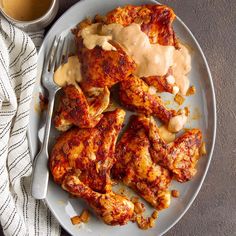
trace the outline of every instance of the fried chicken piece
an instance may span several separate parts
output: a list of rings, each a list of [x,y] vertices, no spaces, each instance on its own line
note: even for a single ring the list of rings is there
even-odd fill
[[[187,131],[179,137],[172,142],[167,144],[161,137],[159,133],[159,129],[152,118],[151,118],[149,122],[149,128],[147,124],[145,127],[149,134],[149,138],[152,144],[152,148],[150,150],[154,162],[168,169],[172,174],[175,179],[180,182],[185,182],[191,180],[197,172],[196,166],[199,159],[201,155],[200,152],[202,144],[202,132],[198,129],[192,129]]]
[[[185,182],[192,179],[192,178],[196,173],[197,172],[196,167],[198,161],[200,157],[200,151],[202,143],[202,134],[200,130],[198,129],[193,129],[188,131],[178,138],[172,143],[168,144],[168,155],[164,158],[161,161],[161,165],[164,166],[170,170],[173,174],[175,179],[180,182]]]
[[[82,198],[89,204],[96,213],[106,224],[111,225],[123,225],[127,223],[132,218],[134,211],[134,207],[133,203],[123,196],[116,194],[113,192],[104,193],[102,194],[94,191],[90,188],[81,182],[77,176],[73,175],[69,175],[65,177],[62,185],[63,189],[71,193],[75,196]]]
[[[61,135],[58,139],[54,147],[50,156],[50,169],[55,182],[62,185],[64,189],[73,195],[84,199],[103,220],[106,224],[115,225],[119,224],[121,225],[125,224],[130,220],[133,215],[134,207],[132,202],[125,198],[112,192],[111,187],[110,170],[114,160],[115,144],[124,119],[125,113],[122,109],[117,109],[114,111],[105,113],[103,117],[95,128],[85,129],[73,128]]]
[[[98,87],[111,86],[120,81],[126,80],[127,77],[135,71],[135,64],[132,59],[128,57],[121,47],[116,42],[109,42],[114,45],[117,51],[105,51],[98,47],[91,50],[87,49],[83,44],[83,40],[79,33],[80,31],[93,23],[98,22],[104,24],[118,23],[124,26],[128,26],[132,23],[137,23],[141,24],[141,30],[147,34],[151,43],[158,43],[162,45],[174,46],[178,49],[178,43],[173,30],[172,23],[175,19],[175,15],[172,9],[166,6],[154,4],[156,5],[151,5],[133,6],[129,5],[124,7],[117,8],[110,12],[104,17],[98,16],[92,21],[86,19],[79,24],[78,28],[74,30],[79,51],[79,58],[82,63],[82,71],[85,78],[81,85],[84,90],[93,86]],[[174,84],[169,84],[167,79],[168,75],[172,74],[171,71],[165,76],[151,76],[146,78],[142,78],[147,84],[155,87],[160,92],[167,92],[174,93]]]
[[[158,43],[162,45],[173,45],[177,44],[174,32],[172,26],[172,22],[174,21],[175,17],[174,11],[170,8],[163,5],[159,5],[155,4],[153,5],[146,5],[136,6],[128,5],[123,7],[119,7],[108,13],[107,12],[105,24],[117,23],[126,26],[130,25],[132,23],[137,23],[141,24],[141,30],[148,35],[151,43]]]
[[[79,53],[78,52],[79,59],[81,63],[81,69],[83,77],[83,81],[80,84],[83,90],[87,91],[93,87],[98,87],[103,88],[106,86],[109,88],[120,81],[124,80],[131,74],[135,71],[136,66],[134,62],[124,51],[117,43],[111,42],[111,43],[116,49],[116,51],[106,51],[99,47],[98,46],[90,50],[86,48],[83,44],[82,36],[77,39],[77,45]]]
[[[174,110],[170,110],[166,108],[161,98],[155,94],[150,93],[150,87],[141,79],[137,77],[131,76],[127,80],[120,82],[119,91],[119,97],[123,105],[125,105],[128,109],[133,110],[146,115],[152,115],[157,117],[161,119],[164,123],[168,123],[170,119],[176,115],[176,111]]]
[[[60,102],[54,119],[54,123],[56,128],[61,131],[65,131],[69,129],[73,124],[81,128],[90,128],[95,127],[102,117],[103,117],[102,112],[108,107],[110,99],[110,93],[107,87],[103,88],[105,89],[95,88],[87,92],[87,98],[79,86],[68,85],[63,88],[63,93],[60,98]]]
[[[196,164],[200,157],[200,150],[202,142],[202,135],[200,130],[194,129],[188,131],[172,143],[166,144],[161,138],[159,134],[159,130],[153,118],[147,118],[143,116],[133,116],[128,128],[117,145],[116,152],[116,162],[112,169],[112,173],[115,179],[121,180],[126,185],[132,188],[148,202],[157,209],[160,210],[168,207],[170,203],[170,192],[168,191],[168,187],[172,178],[173,178],[180,182],[185,182],[191,179],[196,173]]]
[[[104,113],[103,117],[95,128],[80,129],[75,127],[64,133],[58,138],[52,150],[50,157],[50,167],[55,183],[61,184],[65,175],[69,172],[73,175],[79,175],[79,177],[82,182],[93,190],[103,193],[111,189],[110,170],[114,160],[115,143],[123,122],[124,120],[125,112],[120,109],[113,110],[115,111]]]
[[[149,137],[150,128],[150,119],[143,116],[133,116],[130,123],[128,128],[122,137],[118,144],[116,148],[116,163],[112,169],[112,173],[115,179],[121,180],[126,185],[132,188],[154,207],[159,210],[163,209],[168,207],[170,203],[170,193],[168,189],[169,185],[171,181],[171,175],[169,171],[159,165],[154,163],[153,157],[150,151],[152,148],[152,143]]]
[[[128,26],[132,23],[140,23],[142,31],[147,34],[151,43],[158,43],[162,45],[169,46],[175,46],[178,50],[179,46],[178,40],[176,39],[172,24],[175,19],[175,15],[172,9],[166,6],[162,5],[158,5],[149,5],[135,6],[129,5],[124,7],[120,7],[108,13],[106,19],[102,18],[103,22],[107,24],[114,23],[118,23],[124,26]],[[175,93],[174,88],[175,84],[168,83],[167,77],[172,74],[171,68],[168,73],[164,76],[151,76],[142,78],[149,86],[153,86],[160,92],[164,92]]]

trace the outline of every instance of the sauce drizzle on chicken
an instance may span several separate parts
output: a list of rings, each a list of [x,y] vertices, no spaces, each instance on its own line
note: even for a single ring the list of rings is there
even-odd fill
[[[79,83],[82,79],[81,70],[80,71],[81,66],[79,60],[77,56],[72,56],[68,58],[68,62],[62,65],[58,68],[54,74],[54,81],[58,86],[63,87],[67,85],[71,85],[71,84],[76,86],[78,81]]]
[[[170,46],[150,43],[149,37],[142,31],[140,25],[136,23],[133,23],[125,27],[120,24],[114,23],[106,25],[103,25],[99,23],[95,23],[81,30],[80,34],[82,36],[85,47],[91,50],[98,46],[107,51],[116,51],[116,48],[109,42],[114,41],[119,43],[128,55],[133,58],[137,66],[134,75],[140,77],[159,76],[163,76],[167,74],[169,69],[172,68],[173,74],[171,81],[167,80],[171,84],[176,84],[173,88],[174,95],[180,91],[185,96],[189,86],[189,81],[186,75],[191,71],[191,57],[187,48],[181,43],[179,49],[175,49],[175,46]]]

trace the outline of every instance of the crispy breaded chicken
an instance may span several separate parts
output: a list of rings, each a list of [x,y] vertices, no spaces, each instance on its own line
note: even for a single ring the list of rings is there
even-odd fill
[[[54,119],[54,123],[56,128],[61,131],[65,131],[69,129],[73,124],[81,128],[90,128],[95,127],[102,117],[102,112],[108,107],[110,99],[110,93],[106,86],[104,89],[94,88],[92,92],[91,89],[89,93],[86,97],[85,95],[79,86],[68,85],[63,88],[63,93],[60,98],[60,102]]]
[[[105,113],[103,117],[95,128],[85,129],[73,128],[61,135],[54,146],[50,156],[50,169],[55,182],[62,185],[63,188],[75,196],[85,199],[88,203],[103,220],[105,223],[113,225],[120,224],[120,225],[125,224],[129,221],[133,214],[134,207],[132,202],[123,197],[112,192],[111,187],[110,170],[113,164],[114,160],[115,144],[124,119],[125,113],[122,109],[118,109],[114,111]]]
[[[159,135],[159,130],[153,119],[142,116],[132,116],[128,129],[127,129],[116,147],[116,163],[112,169],[112,173],[115,179],[121,180],[125,184],[133,189],[155,208],[160,210],[168,207],[170,203],[170,194],[168,190],[172,177],[181,182],[189,181],[196,173],[196,166],[197,162],[200,157],[200,149],[202,142],[202,138],[201,131],[197,129],[190,130],[170,144],[166,144]]]
[[[124,106],[131,110],[133,110],[146,115],[152,115],[157,117],[163,121],[164,123],[168,123],[170,119],[176,115],[176,111],[174,110],[170,110],[166,108],[161,98],[156,94],[152,94],[148,85],[141,79],[137,77],[131,76],[127,80],[120,82],[119,87],[119,96],[120,100]]]
[[[168,190],[171,180],[172,179],[171,174],[168,170],[157,164],[155,164],[151,151],[152,147],[152,141],[149,136],[150,126],[150,119],[143,116],[133,116],[130,123],[128,128],[122,137],[118,144],[116,148],[116,163],[112,169],[112,173],[115,179],[122,180],[123,183],[133,189],[148,202],[154,207],[159,210],[169,207],[170,201],[170,193]]]

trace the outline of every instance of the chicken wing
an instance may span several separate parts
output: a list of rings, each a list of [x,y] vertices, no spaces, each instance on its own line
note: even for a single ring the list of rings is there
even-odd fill
[[[122,180],[124,184],[130,187],[135,190],[139,194],[148,202],[157,209],[160,210],[168,207],[170,203],[170,193],[168,189],[171,179],[171,173],[166,169],[157,164],[155,164],[150,150],[152,148],[152,144],[149,138],[149,127],[150,119],[143,116],[133,116],[130,123],[129,127],[124,134],[118,144],[116,150],[116,162],[112,170],[112,173],[115,178]]]
[[[150,88],[144,81],[137,77],[131,76],[127,80],[120,82],[119,91],[119,97],[122,104],[126,106],[128,109],[136,111],[146,115],[152,115],[157,117],[161,119],[164,123],[168,123],[170,119],[176,115],[176,111],[174,110],[170,110],[166,108],[161,98],[155,94],[151,94]]]
[[[150,118],[149,125],[145,126],[146,130],[149,134],[149,139],[152,144],[152,148],[150,150],[151,156],[153,157],[153,161],[157,164],[169,170],[172,174],[174,179],[180,182],[185,182],[191,180],[197,172],[196,166],[198,161],[201,156],[200,152],[202,144],[202,132],[198,129],[192,129],[187,131],[179,137],[172,142],[167,144],[161,137],[159,133],[159,129],[156,124],[152,118]]]
[[[63,93],[60,98],[60,102],[54,119],[54,123],[56,128],[61,131],[65,131],[69,129],[73,124],[81,128],[90,128],[95,127],[102,117],[102,112],[108,107],[110,99],[110,93],[106,86],[104,89],[94,88],[92,92],[91,89],[86,97],[83,92],[79,86],[69,85],[63,88]]]

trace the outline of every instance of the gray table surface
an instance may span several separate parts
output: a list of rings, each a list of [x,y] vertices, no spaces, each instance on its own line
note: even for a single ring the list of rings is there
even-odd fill
[[[217,104],[218,123],[216,144],[211,165],[205,181],[199,194],[191,207],[181,220],[165,235],[170,236],[236,236],[236,138],[236,61],[236,0],[160,0],[161,3],[171,6],[179,17],[184,21],[193,33],[200,44],[207,58],[212,74],[216,92]],[[59,14],[61,14],[69,7],[74,4],[78,0],[60,0],[61,4]],[[62,230],[62,236],[68,236],[69,234]]]

